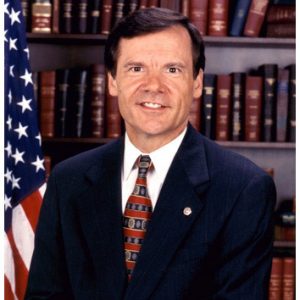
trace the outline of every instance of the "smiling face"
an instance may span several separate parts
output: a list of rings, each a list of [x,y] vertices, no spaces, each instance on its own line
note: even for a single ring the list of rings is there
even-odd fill
[[[185,28],[178,26],[174,26],[159,32],[127,39],[122,38],[119,43],[116,73],[115,77],[109,76],[109,90],[111,95],[118,97],[120,113],[124,117],[127,134],[134,145],[142,151],[150,152],[166,144],[178,136],[187,125],[189,112],[193,99],[201,96],[203,75],[201,71],[195,79],[193,75],[192,42]]]

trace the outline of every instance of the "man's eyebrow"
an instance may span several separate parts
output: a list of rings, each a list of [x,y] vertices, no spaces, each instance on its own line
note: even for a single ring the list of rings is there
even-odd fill
[[[185,64],[181,62],[168,62],[170,63],[166,63],[165,66],[168,67],[175,67],[186,68],[186,64]]]
[[[123,66],[123,68],[125,68],[133,66],[141,66],[145,65],[141,62],[137,61],[130,61],[126,62]]]

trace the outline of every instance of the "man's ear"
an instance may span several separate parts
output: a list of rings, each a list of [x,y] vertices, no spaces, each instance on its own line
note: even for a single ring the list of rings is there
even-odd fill
[[[118,91],[116,79],[114,78],[110,72],[108,72],[108,86],[109,94],[112,96],[118,96]]]
[[[194,80],[194,84],[193,89],[194,89],[193,93],[193,97],[195,98],[199,98],[202,94],[203,82],[203,74],[204,74],[202,69],[200,69],[198,74],[196,78]]]

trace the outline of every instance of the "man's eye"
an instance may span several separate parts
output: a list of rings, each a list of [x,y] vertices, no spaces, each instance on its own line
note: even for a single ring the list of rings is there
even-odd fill
[[[135,67],[131,67],[130,70],[133,72],[141,72],[142,71],[142,67],[138,66],[133,66]]]
[[[179,71],[179,69],[175,67],[169,67],[168,70],[168,72],[173,73],[178,73]]]

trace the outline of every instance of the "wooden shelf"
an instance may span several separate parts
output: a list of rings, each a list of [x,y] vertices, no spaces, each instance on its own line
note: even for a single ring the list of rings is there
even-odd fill
[[[244,47],[262,47],[285,48],[295,48],[295,39],[291,38],[272,38],[260,37],[256,38],[244,37],[224,37],[204,36],[204,41],[207,46],[221,46]],[[102,44],[107,40],[107,35],[95,34],[57,34],[35,33],[27,33],[27,39],[29,43],[52,43],[73,44],[80,43],[84,42],[90,44]]]
[[[277,248],[295,248],[296,244],[295,241],[274,241],[274,247]]]

